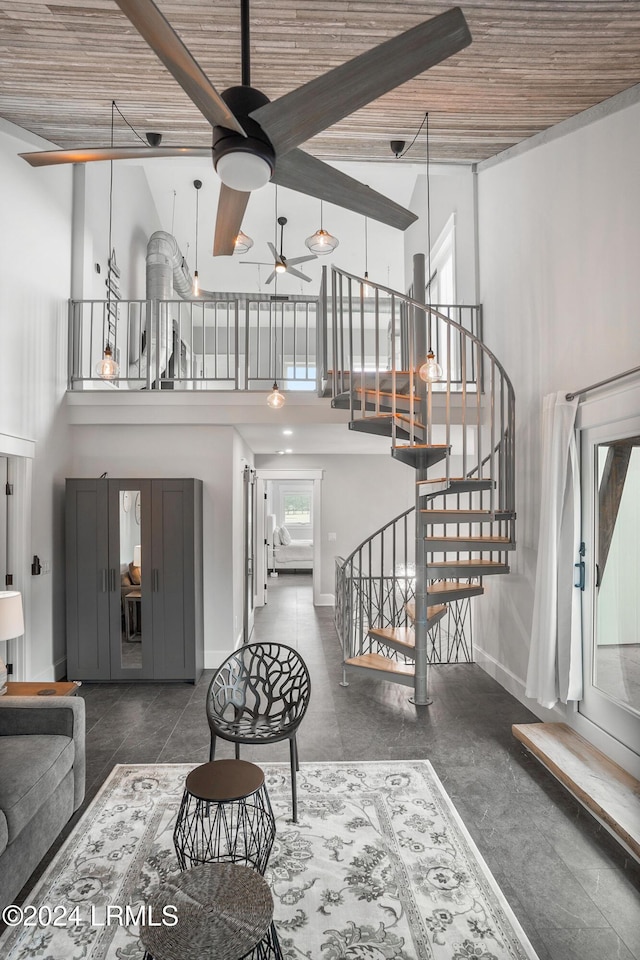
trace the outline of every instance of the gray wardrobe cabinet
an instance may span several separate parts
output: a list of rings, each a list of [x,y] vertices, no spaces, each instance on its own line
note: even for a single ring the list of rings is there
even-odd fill
[[[195,479],[70,479],[66,480],[66,582],[67,676],[74,680],[199,680],[203,665],[202,481]]]

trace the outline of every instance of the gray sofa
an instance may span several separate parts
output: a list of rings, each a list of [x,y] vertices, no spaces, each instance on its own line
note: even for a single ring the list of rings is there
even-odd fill
[[[0,698],[0,909],[12,902],[67,822],[83,801],[85,788],[85,703],[81,697],[46,698],[38,697],[13,697],[6,695]]]

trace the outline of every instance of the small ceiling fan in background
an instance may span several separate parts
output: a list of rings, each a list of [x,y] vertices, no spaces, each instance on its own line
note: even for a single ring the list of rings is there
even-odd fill
[[[246,261],[241,261],[248,265],[269,266],[273,266],[272,272],[264,283],[268,284],[271,283],[278,273],[288,273],[293,276],[310,283],[312,279],[300,271],[295,269],[294,266],[304,262],[317,259],[316,254],[310,254],[299,257],[289,259],[284,256],[283,251],[283,236],[284,226],[288,223],[287,218],[283,216],[279,216],[277,222],[280,227],[280,253],[273,244],[269,242],[267,244],[273,256],[274,260],[273,264],[264,262]]]
[[[212,148],[181,146],[86,148],[21,154],[33,166],[101,160],[178,156],[198,157],[212,154],[214,166],[222,182],[219,198],[213,250],[214,255],[232,255],[251,191],[271,182],[318,198],[403,230],[418,218],[414,213],[322,161],[298,149],[299,145],[372,101],[463,49],[472,41],[462,10],[455,7],[381,44],[271,102],[265,94],[250,86],[249,0],[241,0],[242,83],[219,93],[152,0],[115,0],[120,8],[214,129]]]

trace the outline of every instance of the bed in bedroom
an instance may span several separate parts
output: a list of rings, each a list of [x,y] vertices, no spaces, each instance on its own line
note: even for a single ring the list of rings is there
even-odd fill
[[[268,515],[267,519],[268,537],[268,567],[270,572],[276,572],[313,571],[313,540],[294,539],[286,527],[277,527],[275,515]]]

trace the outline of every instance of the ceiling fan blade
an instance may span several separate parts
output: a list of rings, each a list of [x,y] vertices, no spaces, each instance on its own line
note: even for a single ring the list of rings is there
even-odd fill
[[[145,159],[149,158],[182,156],[197,157],[206,157],[211,156],[211,148],[207,147],[142,147],[94,147],[24,153],[19,155],[34,167],[47,165],[128,159]]]
[[[293,258],[287,259],[287,267],[298,264],[308,261],[317,259],[317,256],[314,254]]]
[[[358,181],[305,152],[298,149],[277,158],[275,172],[272,178],[274,183],[340,206],[399,229],[404,230],[418,219],[417,215]]]
[[[266,280],[264,283],[269,284],[273,281],[276,276],[276,272],[274,269],[272,272]]]
[[[240,264],[247,265],[272,266],[272,263],[251,261],[242,260]]]
[[[267,246],[268,246],[274,258],[277,262],[280,258],[280,257],[275,246],[270,242],[267,242]]]
[[[287,265],[287,273],[293,276],[303,280],[307,282],[311,282],[311,278],[305,275],[300,271]]]
[[[245,131],[220,95],[215,89],[194,58],[152,0],[115,0],[121,10],[152,49],[203,115],[213,126],[218,125],[235,131],[246,137]]]
[[[221,183],[217,212],[213,252],[213,256],[232,255],[234,251],[235,241],[239,233],[244,215],[250,195],[250,193],[237,191]]]
[[[462,10],[456,7],[391,39],[252,112],[250,116],[258,122],[271,141],[278,155],[286,153],[360,108],[458,52],[472,41]]]

